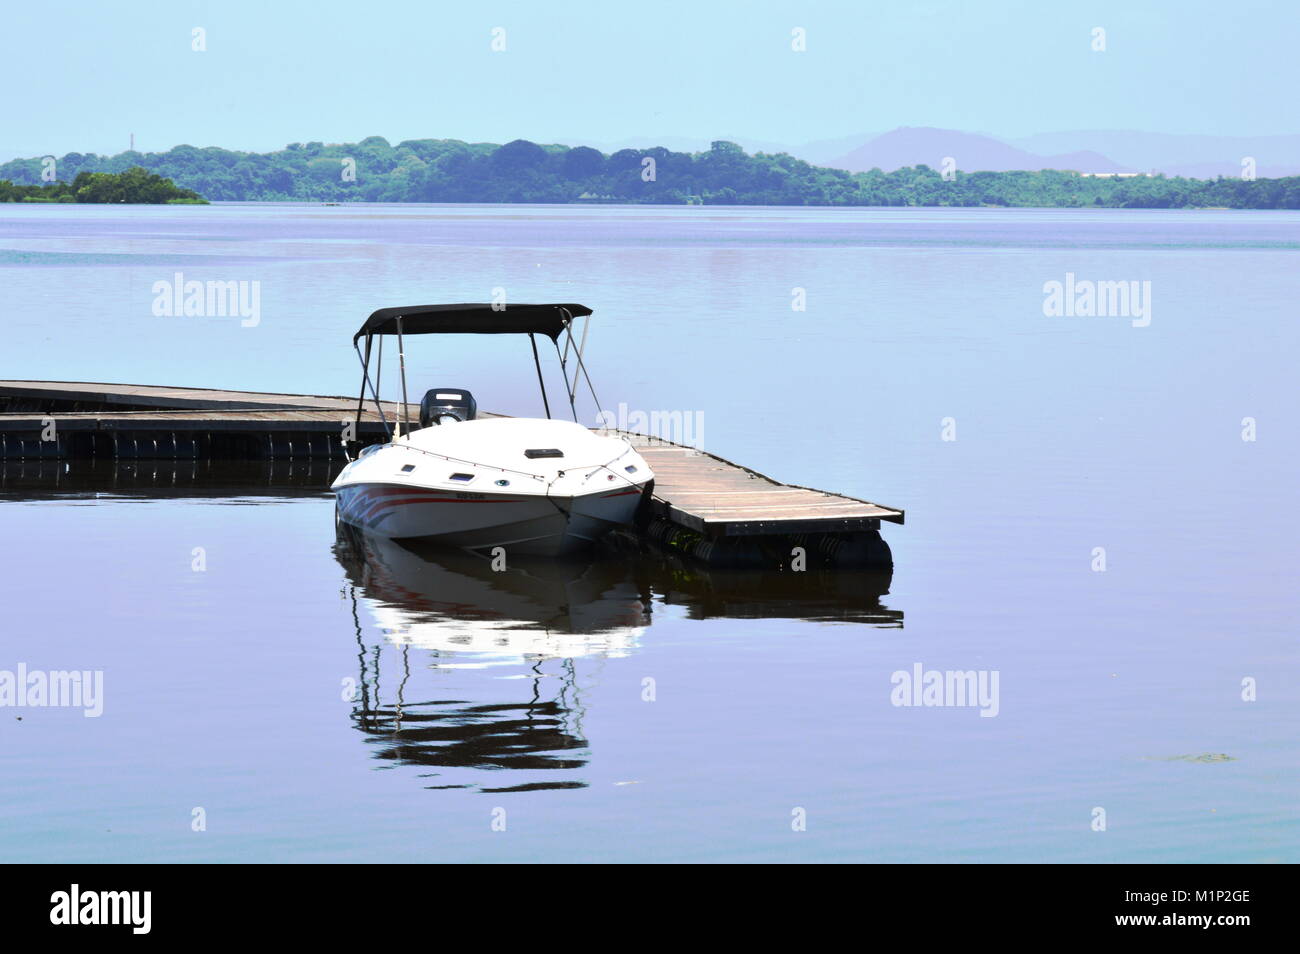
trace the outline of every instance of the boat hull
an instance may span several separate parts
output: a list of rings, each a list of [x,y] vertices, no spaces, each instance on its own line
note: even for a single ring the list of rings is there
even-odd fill
[[[343,522],[390,539],[426,542],[472,549],[503,547],[507,552],[534,555],[556,555],[581,549],[616,527],[632,524],[644,490],[644,483],[572,497],[457,492],[388,484],[358,484],[336,489],[339,520]]]

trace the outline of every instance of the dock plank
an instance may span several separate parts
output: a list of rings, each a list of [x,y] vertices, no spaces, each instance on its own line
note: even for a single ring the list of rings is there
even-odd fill
[[[870,502],[809,488],[788,485],[701,450],[661,441],[647,442],[643,436],[626,434],[656,473],[652,511],[671,522],[711,537],[818,532],[847,532],[876,529],[881,521],[904,523],[904,512]]]

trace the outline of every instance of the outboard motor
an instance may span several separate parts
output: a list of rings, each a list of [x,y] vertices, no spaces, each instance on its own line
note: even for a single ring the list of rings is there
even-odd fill
[[[435,388],[427,392],[421,402],[420,413],[420,424],[422,428],[440,424],[446,421],[469,421],[475,419],[477,408],[475,399],[468,390],[452,388]]]

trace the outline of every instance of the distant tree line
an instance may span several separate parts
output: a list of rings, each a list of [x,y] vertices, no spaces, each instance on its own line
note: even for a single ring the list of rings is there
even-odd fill
[[[191,190],[177,187],[173,181],[136,165],[121,172],[91,171],[82,167],[69,182],[58,180],[41,185],[17,184],[0,177],[0,202],[112,203],[157,204],[195,204],[207,202],[199,194]]]
[[[84,173],[125,173],[137,166],[213,200],[534,203],[594,202],[735,205],[890,206],[944,206],[1300,209],[1300,177],[1250,180],[1221,178],[1208,180],[1143,176],[1120,178],[1085,176],[1069,171],[959,172],[949,181],[925,164],[885,173],[876,169],[861,174],[815,166],[786,154],[747,154],[736,144],[719,140],[707,151],[691,154],[655,148],[604,153],[586,146],[541,145],[521,139],[501,145],[450,140],[408,140],[393,146],[377,135],[353,144],[294,143],[279,151],[263,154],[181,145],[162,153],[128,152],[109,157],[71,152],[54,162],[60,182],[68,182],[79,202]],[[9,190],[39,185],[42,159],[23,159],[0,165],[0,177],[18,183]]]

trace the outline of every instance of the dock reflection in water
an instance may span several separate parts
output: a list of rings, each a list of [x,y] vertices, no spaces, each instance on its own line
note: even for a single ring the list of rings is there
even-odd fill
[[[493,570],[491,559],[460,551],[398,544],[341,526],[334,551],[348,578],[357,638],[358,688],[351,719],[374,746],[375,758],[427,769],[428,788],[475,788],[489,793],[586,787],[582,772],[591,754],[582,726],[587,713],[584,689],[592,686],[606,662],[637,653],[657,604],[684,607],[689,618],[783,618],[902,627],[902,613],[880,604],[890,582],[888,574],[852,572],[808,573],[705,570],[630,537],[618,537],[580,560],[511,561],[506,570]],[[482,774],[509,769],[510,778],[489,778]]]

